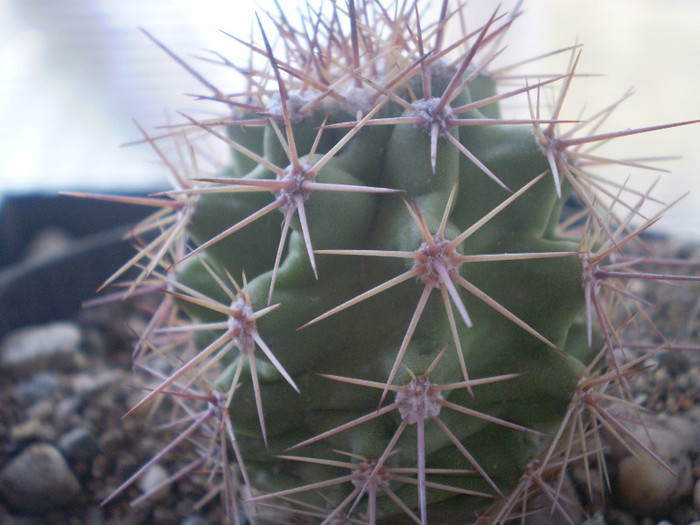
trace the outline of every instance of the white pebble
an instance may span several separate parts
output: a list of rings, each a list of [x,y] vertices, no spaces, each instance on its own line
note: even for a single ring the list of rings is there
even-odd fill
[[[138,481],[139,488],[146,494],[152,491],[167,480],[169,476],[168,471],[162,466],[156,463],[145,471]],[[171,484],[167,484],[161,489],[151,495],[149,499],[154,501],[161,500],[170,493]]]
[[[75,370],[83,365],[84,358],[79,351],[81,336],[80,330],[75,324],[68,322],[56,322],[44,325],[34,326],[18,329],[6,337],[0,344],[0,364],[6,370],[16,374],[29,374],[43,369],[68,370]]]
[[[626,457],[618,464],[618,493],[621,501],[625,507],[641,515],[660,513],[671,508],[679,499],[689,496],[692,490],[692,464],[678,436],[671,431],[650,426],[646,429],[653,443],[652,448],[657,456],[675,472],[670,472],[657,460],[640,449],[637,454]],[[636,436],[648,444],[648,438],[643,438],[638,431]]]

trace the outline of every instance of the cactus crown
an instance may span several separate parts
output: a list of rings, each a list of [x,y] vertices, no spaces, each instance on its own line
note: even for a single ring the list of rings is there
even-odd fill
[[[584,445],[604,425],[626,434],[623,426],[606,418],[605,401],[610,391],[625,392],[625,375],[638,364],[619,361],[614,351],[631,347],[617,311],[638,312],[642,306],[626,288],[628,279],[643,276],[624,252],[655,219],[632,225],[648,196],[602,184],[591,168],[607,161],[586,149],[612,138],[666,127],[577,136],[583,128],[597,129],[615,105],[583,122],[562,121],[561,104],[574,77],[580,50],[574,45],[568,70],[560,76],[509,87],[507,72],[488,69],[517,13],[495,14],[483,25],[447,44],[448,26],[463,21],[464,9],[443,4],[438,21],[428,26],[413,2],[350,1],[347,8],[334,2],[328,12],[309,11],[298,28],[281,11],[273,20],[280,42],[274,51],[261,22],[262,46],[238,40],[251,52],[251,67],[236,67],[249,83],[243,95],[226,95],[177,57],[231,113],[226,117],[202,121],[188,116],[183,136],[193,146],[201,133],[230,145],[231,161],[215,175],[189,174],[168,161],[178,187],[161,195],[132,201],[162,208],[135,230],[144,247],[117,275],[137,270],[129,290],[159,288],[166,294],[137,346],[136,361],[147,369],[165,356],[171,368],[135,408],[160,396],[169,395],[188,415],[191,425],[153,461],[181,443],[203,438],[190,469],[206,466],[219,476],[231,522],[240,521],[241,505],[259,519],[308,520],[326,523],[462,523],[487,511],[495,523],[508,520],[534,489],[546,492],[558,512],[557,487],[568,462],[600,460],[600,447]],[[513,99],[530,104],[531,119],[503,118],[498,103]],[[541,118],[540,91],[551,90],[558,96],[548,118]],[[162,139],[143,136],[165,161]],[[563,214],[566,201],[580,205],[574,216]]]

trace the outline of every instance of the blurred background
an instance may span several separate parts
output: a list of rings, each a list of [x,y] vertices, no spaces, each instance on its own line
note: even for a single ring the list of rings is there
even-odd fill
[[[119,145],[141,138],[133,119],[152,133],[156,126],[177,117],[176,110],[193,111],[199,104],[186,94],[207,92],[203,87],[138,30],[143,27],[202,72],[211,82],[229,92],[236,90],[236,77],[231,69],[197,61],[196,56],[213,56],[206,50],[215,49],[233,61],[245,59],[245,51],[220,29],[244,38],[251,34],[255,11],[275,10],[273,1],[207,0],[0,0],[0,153],[0,196],[63,190],[135,191],[165,186],[164,173],[150,148],[142,145],[123,147]],[[618,99],[632,86],[636,92],[606,123],[605,130],[610,131],[700,118],[699,64],[700,48],[700,4],[695,0],[663,2],[656,0],[525,0],[521,19],[515,25],[499,63],[507,64],[577,43],[585,44],[578,72],[604,75],[579,79],[568,103],[568,116],[576,117],[584,106],[591,114]],[[657,229],[700,240],[700,125],[615,140],[604,151],[618,157],[678,155],[683,159],[662,164],[674,173],[664,175],[655,195],[669,202],[691,191],[663,220]],[[621,180],[631,174],[638,188],[645,190],[658,174],[623,168],[608,173]],[[469,8],[473,14],[473,27],[487,19],[498,2],[473,0]],[[537,74],[564,72],[568,57],[562,55],[557,62],[528,65],[525,70]],[[301,8],[302,0],[282,0],[290,14]],[[504,1],[503,10],[511,9],[516,1]]]

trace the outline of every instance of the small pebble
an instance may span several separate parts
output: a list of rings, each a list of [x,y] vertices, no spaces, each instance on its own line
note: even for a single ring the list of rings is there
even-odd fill
[[[154,464],[143,473],[138,480],[138,485],[145,495],[154,490],[168,479],[169,475],[168,471],[162,466],[158,464]],[[157,501],[162,499],[168,495],[171,488],[171,484],[167,484],[158,491],[149,496],[150,501]]]
[[[12,391],[12,395],[18,403],[30,404],[49,397],[54,393],[60,390],[61,386],[55,375],[51,372],[41,371],[28,379],[20,382],[13,387]]]
[[[51,416],[55,410],[55,404],[53,400],[49,399],[43,399],[33,404],[26,409],[26,415],[31,418],[38,419],[43,421],[51,418]]]
[[[72,387],[75,394],[85,397],[114,385],[121,384],[125,381],[125,373],[121,370],[105,370],[97,374],[91,373],[84,373],[76,375],[72,378]]]
[[[12,332],[0,342],[0,367],[9,372],[17,375],[30,374],[38,370],[73,371],[82,368],[87,364],[85,358],[80,351],[81,334],[79,329],[74,323],[62,321],[19,329]]]
[[[691,444],[690,449],[695,455],[700,455],[700,406],[691,409],[683,414],[683,418],[689,423],[690,427],[694,430],[693,434],[694,440]]]
[[[165,505],[156,505],[152,511],[150,525],[171,525],[177,522],[178,518],[176,509]]]
[[[209,525],[208,520],[207,522],[204,518],[197,516],[191,516],[186,518],[179,524],[182,525]]]
[[[581,525],[607,525],[606,519],[604,514],[600,511],[596,511],[593,515],[584,521],[583,521]]]
[[[112,463],[109,457],[105,455],[98,455],[93,461],[91,465],[91,476],[95,479],[101,479],[105,478],[112,465]]]
[[[55,426],[59,428],[65,428],[70,425],[76,423],[71,423],[71,421],[77,419],[79,422],[80,418],[79,411],[84,402],[81,399],[75,396],[70,396],[60,400],[55,407],[52,417]]]
[[[68,460],[81,461],[87,461],[92,459],[95,455],[97,451],[97,442],[92,432],[87,428],[83,426],[77,426],[66,433],[58,440],[58,447]]]
[[[658,457],[674,470],[675,475],[671,473],[654,458],[642,450],[635,456],[631,455],[621,460],[618,466],[617,494],[624,507],[639,515],[655,515],[670,510],[677,501],[690,495],[692,489],[692,465],[681,440],[673,431],[649,425],[645,431],[642,427],[635,432],[641,441],[648,443],[647,433],[653,443],[653,450]]]
[[[85,525],[105,525],[106,522],[104,512],[102,508],[98,506],[91,506],[86,510],[85,515]]]
[[[38,420],[33,418],[13,426],[10,430],[10,437],[12,441],[19,442],[35,441],[39,440],[48,441],[53,441],[57,435],[54,428],[45,424]]]
[[[627,512],[621,510],[616,508],[611,508],[605,512],[605,523],[613,525],[639,525],[636,519]]]
[[[684,450],[693,454],[694,455],[699,450],[698,446],[700,443],[700,427],[690,418],[684,414],[678,416],[670,417],[665,423],[666,428],[677,435]]]
[[[80,493],[81,489],[79,482],[71,471],[65,459],[57,449],[51,445],[45,444],[36,444],[28,447],[6,465],[0,472],[0,496],[11,505],[19,510],[34,514],[46,512],[60,508],[76,500]]]
[[[690,365],[690,362],[687,356],[681,352],[667,351],[658,355],[659,366],[663,369],[667,370],[670,374],[675,375],[682,374],[687,371]]]
[[[109,454],[111,453],[116,455],[128,441],[128,438],[120,428],[108,428],[98,437],[98,448],[101,452]]]

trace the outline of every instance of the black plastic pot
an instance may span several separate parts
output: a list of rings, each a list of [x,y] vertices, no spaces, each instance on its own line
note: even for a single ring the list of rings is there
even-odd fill
[[[94,296],[98,287],[134,254],[132,243],[127,237],[129,228],[152,212],[151,208],[126,204],[56,195],[26,195],[6,198],[0,205],[0,337],[9,331],[22,326],[69,318],[79,310],[83,301]],[[49,226],[64,231],[70,238],[67,248],[58,255],[40,261],[24,259],[31,239]]]

